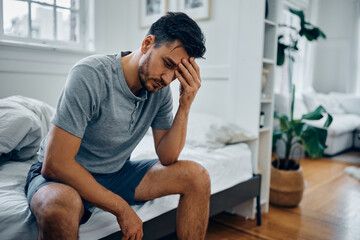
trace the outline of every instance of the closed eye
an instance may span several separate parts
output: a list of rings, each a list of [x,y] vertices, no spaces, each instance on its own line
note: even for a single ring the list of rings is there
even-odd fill
[[[171,58],[167,57],[163,58],[163,59],[165,67],[167,67],[167,68],[172,70],[176,68],[177,66],[177,65]]]
[[[174,66],[165,60],[164,59],[164,64],[167,68],[172,69],[174,68]]]

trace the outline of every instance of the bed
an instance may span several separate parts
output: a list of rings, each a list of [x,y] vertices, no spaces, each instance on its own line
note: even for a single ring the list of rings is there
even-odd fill
[[[53,109],[49,106],[39,101],[18,96],[0,100],[0,132],[4,133],[0,137],[0,180],[0,239],[37,239],[37,224],[28,207],[23,189],[28,170],[33,162],[37,161],[36,154],[32,154],[49,128],[49,122]],[[180,155],[180,159],[193,160],[201,164],[208,170],[211,180],[211,192],[210,215],[216,214],[255,197],[257,201],[257,223],[261,225],[260,204],[260,190],[261,176],[252,173],[251,152],[248,145],[244,141],[254,138],[250,134],[237,126],[225,123],[219,118],[202,114],[193,114],[189,120],[188,138],[184,149]],[[132,206],[144,223],[144,239],[157,239],[173,233],[175,229],[175,218],[179,195],[171,195],[146,202],[143,206]],[[79,233],[80,239],[118,239],[122,236],[121,231],[115,217],[111,214],[100,209],[95,209],[88,222],[80,226]],[[154,149],[152,136],[149,131],[134,151],[130,159],[134,160],[156,157]],[[12,120],[10,125],[9,121],[3,122],[10,113],[17,118],[24,113],[35,116],[20,119],[23,123],[26,119],[27,124],[20,125],[15,123],[16,130],[11,129],[16,121]],[[10,142],[18,145],[12,148],[8,145],[4,144],[9,138],[18,140]],[[25,128],[27,134],[18,134],[24,125],[31,125]],[[26,150],[25,155],[20,150]],[[15,106],[10,106],[15,102]],[[8,152],[4,152],[5,147]]]

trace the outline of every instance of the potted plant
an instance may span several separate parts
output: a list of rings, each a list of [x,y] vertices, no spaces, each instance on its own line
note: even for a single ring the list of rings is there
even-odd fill
[[[290,118],[286,115],[281,115],[276,112],[274,114],[274,118],[280,120],[280,129],[274,129],[273,134],[273,146],[275,146],[278,141],[283,141],[285,148],[285,154],[283,160],[276,157],[272,163],[270,193],[270,203],[283,206],[297,206],[301,201],[304,188],[304,183],[302,171],[299,163],[294,159],[292,159],[292,153],[296,144],[300,144],[308,155],[313,158],[322,157],[324,150],[326,147],[327,129],[330,125],[333,119],[331,115],[326,111],[324,107],[320,106],[314,111],[310,113],[302,115],[301,119],[294,119],[295,87],[293,84],[291,103]],[[322,128],[318,128],[308,124],[303,120],[317,120],[321,119],[327,114],[327,118]]]

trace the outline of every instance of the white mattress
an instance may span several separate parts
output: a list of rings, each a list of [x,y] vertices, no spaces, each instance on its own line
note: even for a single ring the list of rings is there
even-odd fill
[[[25,195],[23,190],[27,173],[30,166],[35,160],[21,162],[9,161],[0,166],[0,239],[4,240],[11,239],[37,239],[37,227],[35,219],[31,214],[27,204]],[[201,164],[208,170],[211,180],[211,192],[213,194],[231,187],[252,177],[251,154],[247,144],[239,144],[229,145],[223,148],[212,150],[201,148],[197,148],[185,147],[179,159],[189,160],[193,160]],[[97,239],[103,237],[120,230],[115,217],[111,214],[100,209],[96,209],[87,223],[80,226],[80,239]],[[148,202],[141,206],[133,206],[133,208],[141,219],[144,222],[160,215],[177,207],[179,195],[171,195]],[[133,160],[148,158],[157,158],[154,150],[152,136],[146,135],[134,152],[132,156]]]

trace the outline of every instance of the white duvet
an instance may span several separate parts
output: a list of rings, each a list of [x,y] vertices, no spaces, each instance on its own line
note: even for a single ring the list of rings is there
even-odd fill
[[[31,164],[36,160],[24,161],[26,162],[8,161],[0,167],[0,239],[4,240],[13,239],[37,239],[37,224],[28,207],[24,191],[25,179]],[[215,193],[233,186],[252,177],[251,152],[246,144],[233,144],[219,149],[211,150],[200,148],[194,148],[187,146],[181,154],[180,159],[195,160],[204,166],[209,172],[211,179],[211,192]],[[93,214],[87,223],[80,226],[80,239],[98,239],[120,230],[115,218],[112,214],[106,212],[96,208]],[[133,208],[142,220],[146,221],[160,215],[177,207],[179,195],[173,195],[154,200],[148,202],[141,206],[133,206]],[[146,135],[134,152],[132,156],[133,160],[156,157],[153,146],[152,136]]]

